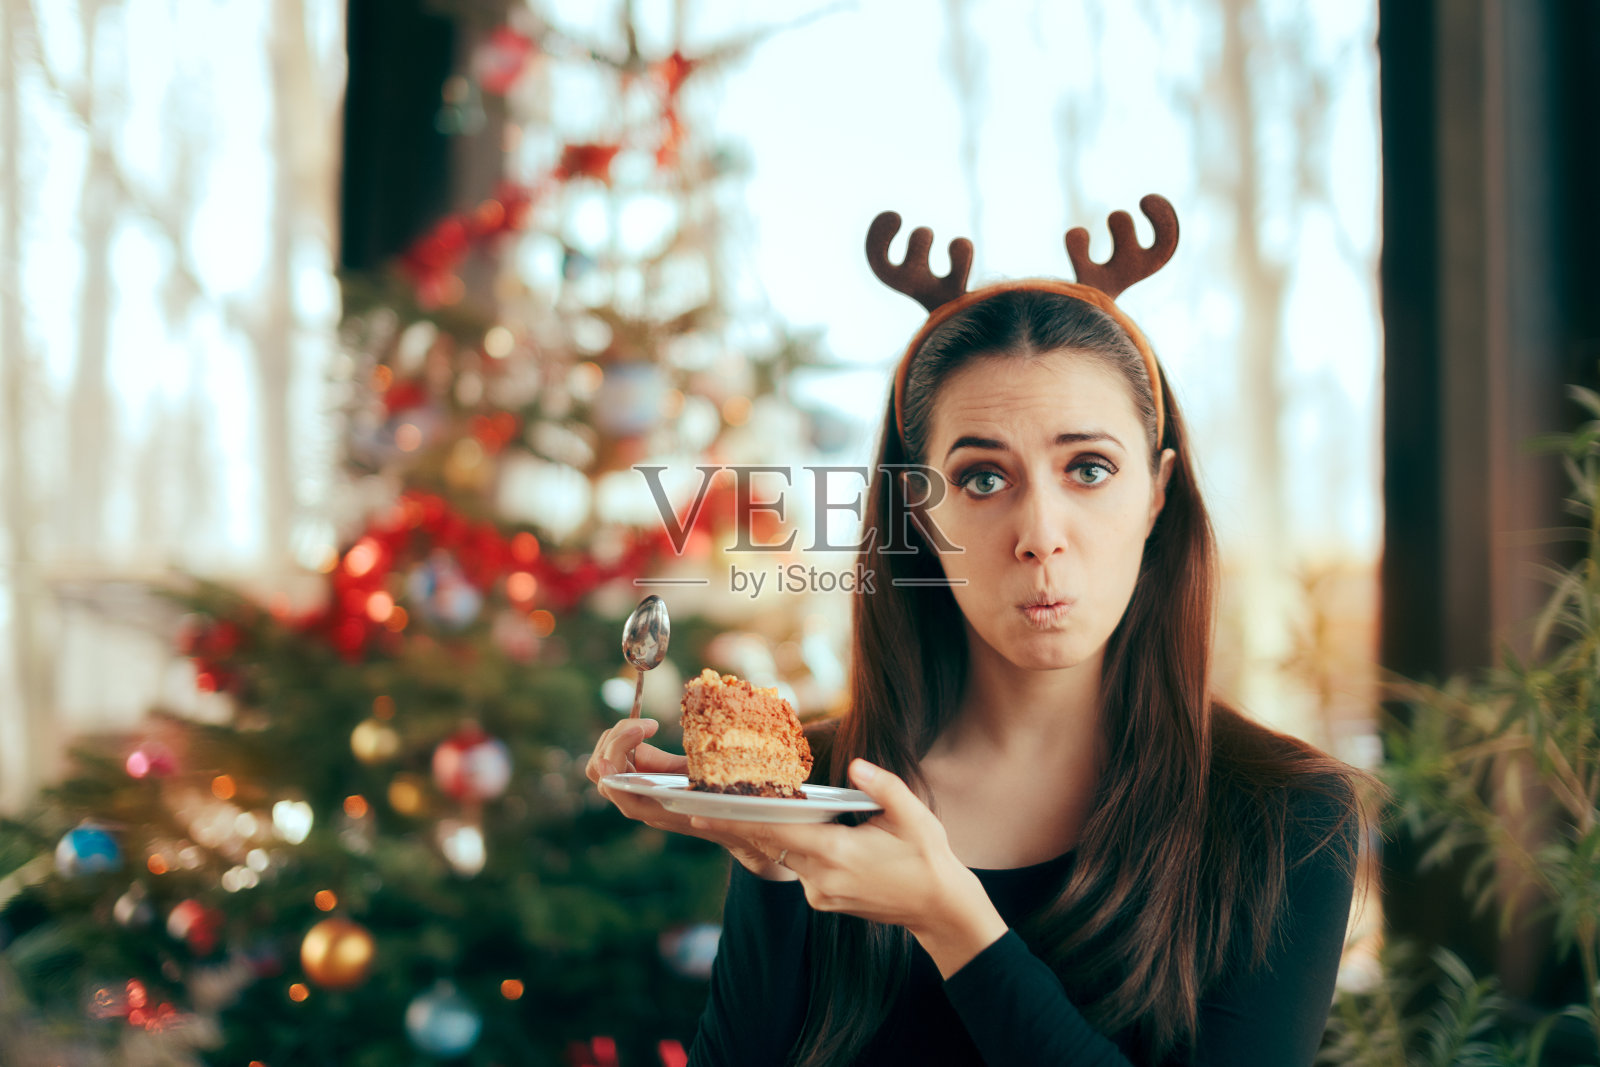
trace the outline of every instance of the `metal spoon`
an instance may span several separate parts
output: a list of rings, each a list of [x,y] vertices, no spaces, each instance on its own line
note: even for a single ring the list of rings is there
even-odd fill
[[[633,611],[626,622],[622,642],[622,650],[625,658],[638,672],[635,696],[629,718],[638,718],[641,706],[644,672],[658,666],[666,656],[670,633],[670,625],[666,606],[660,597],[652,594],[644,598]]]

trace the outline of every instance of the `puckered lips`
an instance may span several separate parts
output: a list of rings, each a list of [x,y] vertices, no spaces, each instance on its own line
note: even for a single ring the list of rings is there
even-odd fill
[[[1058,629],[1066,623],[1077,598],[1045,590],[1036,592],[1016,605],[1017,609],[1031,627],[1042,630]]]

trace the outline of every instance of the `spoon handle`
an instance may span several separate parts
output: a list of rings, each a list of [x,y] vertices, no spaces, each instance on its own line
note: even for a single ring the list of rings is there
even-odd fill
[[[636,690],[629,718],[634,719],[639,717],[641,708],[643,680],[645,675],[643,669],[637,672],[637,679]]]

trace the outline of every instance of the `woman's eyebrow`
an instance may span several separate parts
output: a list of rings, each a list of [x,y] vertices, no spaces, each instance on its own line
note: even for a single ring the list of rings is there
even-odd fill
[[[1059,434],[1055,439],[1055,445],[1100,441],[1108,441],[1116,445],[1120,448],[1125,448],[1121,441],[1108,433],[1098,430],[1091,430],[1082,432],[1071,432]]]
[[[1077,432],[1067,432],[1058,434],[1054,440],[1055,445],[1060,445],[1099,441],[1108,441],[1125,450],[1125,446],[1114,436],[1099,430]],[[1008,446],[1002,440],[969,435],[958,437],[947,452],[946,458],[956,450],[965,447],[994,450],[1007,450]]]
[[[1007,446],[1004,442],[997,439],[979,437],[971,435],[963,435],[955,440],[946,454],[946,458],[955,451],[965,447],[994,450],[1006,450]]]

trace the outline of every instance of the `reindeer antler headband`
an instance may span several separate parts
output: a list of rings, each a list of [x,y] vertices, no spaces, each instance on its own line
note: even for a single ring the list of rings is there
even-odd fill
[[[1024,290],[1053,292],[1081,299],[1107,312],[1127,334],[1145,360],[1156,411],[1156,440],[1158,450],[1164,437],[1164,402],[1161,379],[1152,348],[1138,327],[1115,305],[1115,298],[1135,283],[1151,276],[1170,259],[1178,242],[1178,224],[1175,210],[1165,198],[1151,193],[1140,200],[1140,209],[1154,226],[1154,241],[1148,248],[1139,245],[1131,216],[1125,211],[1114,212],[1107,221],[1114,240],[1114,251],[1107,263],[1096,263],[1088,256],[1089,233],[1081,226],[1066,233],[1065,245],[1078,280],[1030,279],[997,283],[967,293],[966,285],[973,258],[972,241],[962,237],[949,242],[951,271],[942,277],[932,273],[928,257],[934,234],[924,226],[909,234],[906,256],[900,264],[891,264],[887,255],[890,242],[901,227],[901,217],[892,211],[879,214],[869,228],[866,241],[866,257],[876,276],[892,288],[919,301],[931,314],[901,358],[894,386],[895,417],[902,443],[904,439],[904,391],[910,362],[934,328],[959,311],[1001,292]]]

